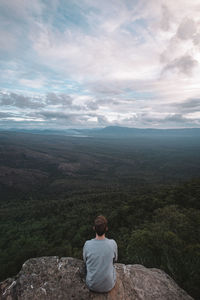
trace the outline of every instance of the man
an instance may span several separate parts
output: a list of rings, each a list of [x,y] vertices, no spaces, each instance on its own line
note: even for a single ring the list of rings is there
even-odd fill
[[[107,239],[105,236],[106,231],[108,230],[107,221],[104,216],[98,216],[95,220],[93,229],[95,230],[96,234],[96,238],[86,241],[83,250],[83,259],[86,264],[87,274],[86,279],[86,283],[90,290],[97,292],[107,292],[111,290],[114,286],[116,281],[116,273],[113,264],[117,259],[118,253],[117,249],[117,245],[115,241],[111,239]]]

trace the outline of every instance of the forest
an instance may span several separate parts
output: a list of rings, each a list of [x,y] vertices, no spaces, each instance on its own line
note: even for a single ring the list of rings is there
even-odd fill
[[[195,299],[199,299],[200,291],[199,283],[200,279],[200,139],[193,136],[161,136],[129,137],[121,139],[114,137],[98,136],[79,137],[45,134],[47,135],[16,132],[10,132],[0,131],[0,280],[17,274],[25,260],[32,257],[52,255],[82,258],[82,248],[86,240],[95,237],[92,229],[94,218],[101,213],[107,217],[109,224],[109,230],[107,236],[116,240],[119,251],[119,262],[129,264],[141,264],[147,267],[160,268],[170,275],[183,288]]]

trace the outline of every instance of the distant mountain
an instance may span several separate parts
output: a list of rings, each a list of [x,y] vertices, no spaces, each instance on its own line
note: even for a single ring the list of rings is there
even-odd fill
[[[111,126],[100,129],[92,129],[87,131],[87,135],[99,136],[120,137],[118,138],[135,137],[149,137],[158,136],[156,137],[163,136],[169,137],[172,136],[199,136],[200,138],[200,128],[194,128],[174,129],[159,129],[145,128],[147,129],[132,128],[116,126]]]
[[[194,128],[172,129],[161,129],[145,128],[145,129],[116,126],[109,126],[104,128],[80,129],[67,129],[61,130],[57,129],[15,129],[13,128],[5,131],[11,131],[29,133],[37,134],[54,135],[60,135],[86,137],[84,136],[91,137],[111,137],[116,138],[116,137],[120,138],[141,137],[174,137],[178,136],[183,137],[185,136],[200,137],[200,128]]]
[[[71,129],[65,130],[57,129],[21,129],[15,128],[11,128],[9,129],[1,129],[1,131],[9,131],[16,132],[31,133],[35,134],[56,135],[77,134],[76,129]]]
[[[115,126],[112,126],[102,129],[102,133],[107,134],[132,135],[176,135],[194,135],[199,134],[200,136],[200,128],[194,128],[174,129],[156,129],[148,128],[144,129],[134,128],[121,127]]]

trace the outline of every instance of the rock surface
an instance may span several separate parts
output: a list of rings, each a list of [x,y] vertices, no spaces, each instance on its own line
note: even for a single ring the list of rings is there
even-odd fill
[[[0,299],[13,300],[33,300],[37,299],[42,300],[54,300],[58,299],[65,300],[87,300],[91,299],[96,300],[178,300],[191,300],[193,299],[183,290],[165,273],[158,269],[148,269],[141,265],[133,265],[115,264],[117,275],[117,281],[113,290],[108,293],[99,294],[89,291],[85,283],[85,270],[84,263],[80,260],[72,258],[42,257],[30,259],[24,263],[22,269],[16,277],[12,279],[8,279],[0,283]]]

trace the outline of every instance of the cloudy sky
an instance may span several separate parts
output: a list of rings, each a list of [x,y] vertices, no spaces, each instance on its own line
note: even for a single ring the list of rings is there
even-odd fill
[[[82,128],[103,127],[111,125],[117,125],[142,128],[167,128],[200,127],[200,0],[51,0],[0,0],[0,124],[1,128]]]

